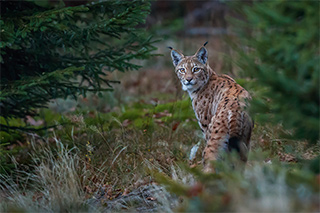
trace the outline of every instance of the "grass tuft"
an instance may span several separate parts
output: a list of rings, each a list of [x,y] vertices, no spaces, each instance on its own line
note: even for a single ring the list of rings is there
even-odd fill
[[[17,182],[8,175],[1,175],[0,183],[2,190],[6,192],[6,197],[1,204],[1,212],[10,212],[16,209],[22,209],[28,212],[54,212],[77,211],[82,211],[88,208],[85,204],[85,194],[82,185],[85,180],[87,173],[77,154],[78,152],[77,148],[68,149],[62,142],[56,139],[56,146],[54,151],[48,148],[44,149],[39,156],[33,155],[31,156],[34,161],[33,167],[34,171],[29,173],[22,171],[19,172],[14,177],[20,179],[18,184],[14,183]]]

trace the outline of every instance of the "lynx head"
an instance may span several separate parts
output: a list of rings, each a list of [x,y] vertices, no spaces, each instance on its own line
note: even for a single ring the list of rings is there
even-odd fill
[[[200,88],[208,82],[209,78],[209,67],[207,63],[208,53],[204,46],[208,43],[207,42],[192,56],[185,56],[178,51],[174,49],[169,47],[172,51],[171,50],[171,55],[173,62],[174,67],[175,65],[175,71],[182,85],[182,89],[189,92],[192,92]]]

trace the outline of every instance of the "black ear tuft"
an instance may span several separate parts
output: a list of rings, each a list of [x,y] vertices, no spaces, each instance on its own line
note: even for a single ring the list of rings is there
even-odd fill
[[[201,47],[196,54],[196,56],[201,63],[205,64],[208,58],[208,54],[206,48],[202,47]]]
[[[171,51],[171,56],[173,61],[173,65],[176,66],[177,66],[184,56],[180,53],[174,50]]]
[[[206,41],[203,46],[206,46],[208,43],[208,41]]]

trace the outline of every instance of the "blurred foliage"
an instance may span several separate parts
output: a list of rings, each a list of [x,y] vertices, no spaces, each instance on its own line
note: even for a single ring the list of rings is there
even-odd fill
[[[236,63],[240,68],[244,76],[251,77],[249,88],[254,92],[251,109],[253,114],[258,121],[269,122],[276,124],[281,123],[285,129],[289,130],[286,136],[297,139],[307,139],[314,144],[319,138],[319,125],[320,121],[319,110],[320,97],[319,94],[319,32],[318,28],[313,26],[319,26],[319,3],[312,1],[289,2],[285,1],[269,1],[265,2],[255,1],[251,3],[243,4],[239,2],[230,2],[230,5],[246,17],[246,21],[232,20],[234,26],[239,36],[235,49],[240,56]]]
[[[234,166],[238,159],[236,155],[225,156],[223,161],[212,162],[218,171],[216,174],[208,174],[204,173],[197,167],[193,168],[183,165],[184,170],[193,175],[191,179],[189,176],[189,181],[185,182],[178,178],[173,179],[161,173],[156,174],[156,180],[167,186],[169,191],[181,197],[183,201],[178,210],[180,212],[278,212],[286,212],[299,211],[304,212],[317,211],[319,202],[317,198],[319,191],[319,186],[316,170],[309,169],[319,158],[314,160],[305,162],[302,166],[298,164],[288,164],[272,159],[271,163],[263,163],[261,156],[265,156],[269,153],[258,151],[254,151],[255,157],[251,156],[251,164],[244,173]]]
[[[37,115],[36,109],[46,107],[49,100],[57,98],[64,98],[71,96],[76,99],[80,95],[85,96],[88,91],[96,93],[112,90],[111,84],[116,82],[107,79],[107,72],[118,71],[136,70],[142,66],[133,63],[132,60],[149,58],[156,48],[152,46],[155,41],[147,35],[141,26],[150,11],[150,3],[146,1],[107,1],[91,2],[90,4],[71,7],[65,7],[62,1],[55,3],[48,1],[1,1],[1,18],[0,22],[1,36],[1,54],[0,59],[1,67],[0,71],[1,85],[0,105],[1,115],[7,123],[1,122],[1,129],[6,131],[17,127],[9,125],[8,120],[15,118],[23,118]]]

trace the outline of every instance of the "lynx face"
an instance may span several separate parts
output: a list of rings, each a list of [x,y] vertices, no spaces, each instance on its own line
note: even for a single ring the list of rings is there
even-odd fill
[[[173,60],[173,63],[175,67],[175,71],[182,85],[182,89],[186,91],[191,92],[195,91],[199,89],[208,82],[209,78],[209,73],[208,67],[206,63],[207,59],[207,52],[205,48],[200,48],[195,55],[191,56],[185,56],[174,49],[171,53],[171,56]]]

